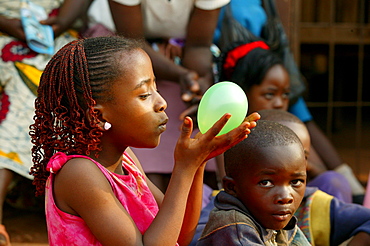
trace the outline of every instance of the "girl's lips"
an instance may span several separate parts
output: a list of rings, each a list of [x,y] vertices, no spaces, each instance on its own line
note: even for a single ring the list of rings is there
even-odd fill
[[[165,125],[161,125],[160,124],[159,129],[162,134],[166,129],[166,125],[164,124]]]
[[[168,121],[168,118],[164,120],[159,126],[159,128],[162,134],[166,129],[166,125]]]

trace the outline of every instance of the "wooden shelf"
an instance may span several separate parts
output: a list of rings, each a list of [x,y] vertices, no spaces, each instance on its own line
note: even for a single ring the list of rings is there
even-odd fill
[[[300,32],[300,43],[317,44],[327,43],[346,44],[370,44],[370,25],[348,24],[339,24],[331,25],[324,23],[301,23],[299,28]]]

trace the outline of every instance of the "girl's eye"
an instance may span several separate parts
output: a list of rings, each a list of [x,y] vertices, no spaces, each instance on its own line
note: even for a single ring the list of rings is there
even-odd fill
[[[304,184],[304,180],[300,180],[299,179],[291,181],[292,186],[295,187],[299,187],[303,185]]]
[[[143,100],[144,100],[148,98],[148,97],[152,95],[153,94],[148,93],[147,94],[141,95],[138,97]]]
[[[265,96],[264,97],[269,100],[273,99],[274,95],[273,93],[267,93],[263,95]]]
[[[290,94],[290,92],[287,92],[283,94],[283,98],[286,99],[288,99]]]
[[[273,187],[273,185],[271,181],[267,180],[262,180],[264,181],[260,181],[259,184],[260,186],[265,187]]]

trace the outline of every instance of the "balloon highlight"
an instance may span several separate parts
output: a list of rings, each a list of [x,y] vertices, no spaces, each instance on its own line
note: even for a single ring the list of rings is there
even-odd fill
[[[209,130],[225,113],[230,113],[231,117],[222,129],[218,135],[224,134],[234,129],[240,125],[244,120],[247,114],[248,108],[248,101],[246,95],[240,86],[232,82],[224,81],[215,84],[208,89],[203,96],[200,102],[197,115],[198,125],[199,129],[203,134]]]

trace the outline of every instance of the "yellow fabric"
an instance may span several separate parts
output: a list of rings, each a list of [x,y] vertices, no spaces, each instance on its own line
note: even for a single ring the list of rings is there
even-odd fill
[[[224,189],[219,189],[221,190],[213,190],[212,192],[212,196],[216,196],[219,192],[223,190]]]
[[[319,190],[318,190],[313,194],[313,198],[310,211],[310,217],[312,234],[313,240],[312,245],[317,246],[330,246],[330,233],[331,229],[330,216],[330,206],[333,196],[330,195]]]
[[[24,164],[23,163],[19,157],[17,153],[14,152],[6,153],[0,150],[0,156],[3,156],[8,158],[20,164]]]
[[[38,69],[33,66],[20,62],[16,62],[14,63],[19,73],[23,80],[29,88],[33,93],[35,95],[37,95],[37,89],[39,85],[42,72],[42,71]]]

